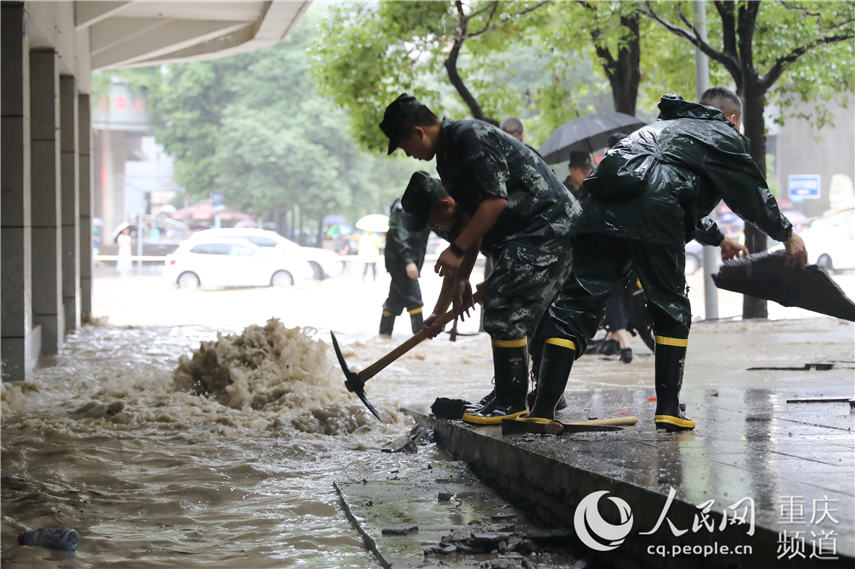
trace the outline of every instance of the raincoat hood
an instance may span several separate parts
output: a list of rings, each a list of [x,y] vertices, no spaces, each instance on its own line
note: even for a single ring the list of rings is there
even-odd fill
[[[658,107],[660,110],[659,119],[666,120],[681,118],[688,118],[728,121],[718,109],[697,103],[686,101],[676,94],[666,94],[661,97]]]
[[[706,245],[718,245],[724,236],[714,222],[705,217],[722,199],[740,218],[754,223],[770,236],[779,241],[788,240],[793,227],[781,213],[762,175],[750,155],[748,142],[716,108],[686,101],[674,94],[662,96],[659,104],[660,114],[658,120],[624,138],[608,151],[596,170],[583,183],[590,196],[577,227],[578,233],[600,233],[682,248],[683,243],[693,238]]]

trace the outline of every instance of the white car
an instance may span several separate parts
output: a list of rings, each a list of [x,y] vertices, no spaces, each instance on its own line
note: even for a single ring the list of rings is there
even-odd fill
[[[310,280],[312,276],[311,268],[301,259],[295,259],[276,250],[262,248],[240,239],[217,238],[184,240],[175,251],[165,258],[164,275],[169,282],[181,288],[195,288],[201,286],[288,286]]]
[[[271,247],[296,258],[301,258],[310,265],[315,279],[319,280],[337,276],[343,272],[344,266],[341,257],[330,251],[313,247],[303,247],[273,231],[255,228],[220,228],[200,231],[193,234],[190,239],[207,239],[215,237],[246,240],[257,246],[266,248]]]
[[[830,271],[837,271],[847,269],[855,269],[855,216],[836,216],[817,219],[799,234],[804,241],[808,254],[808,263],[816,264]]]

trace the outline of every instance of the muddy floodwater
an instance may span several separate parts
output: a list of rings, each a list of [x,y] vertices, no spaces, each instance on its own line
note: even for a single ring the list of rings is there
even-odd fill
[[[150,276],[96,279],[96,315],[110,318],[68,335],[61,355],[43,359],[31,382],[2,385],[2,560],[3,568],[70,567],[377,567],[377,563],[343,514],[332,483],[421,468],[440,457],[431,446],[414,455],[381,453],[381,449],[413,425],[400,406],[428,406],[437,395],[477,399],[489,390],[492,367],[487,336],[461,336],[452,344],[446,335],[419,346],[368,383],[365,391],[387,421],[378,423],[346,389],[329,344],[329,329],[337,330],[349,363],[358,371],[406,339],[409,323],[400,317],[391,341],[374,336],[388,281],[363,282],[353,273],[334,279],[284,290],[176,291]],[[805,346],[771,322],[698,325],[690,345],[684,389],[767,387],[799,391],[800,385],[782,384],[772,376],[727,369],[726,353],[733,350],[756,350],[758,360],[801,363],[816,357],[852,359],[853,325],[821,318],[802,321],[801,330],[815,330],[815,343]],[[640,342],[633,346],[638,357],[627,366],[613,358],[585,357],[577,364],[569,389],[652,388],[653,356]],[[18,532],[37,527],[75,527],[81,534],[80,548],[73,554],[16,545]],[[839,377],[827,393],[852,391]],[[435,299],[436,281],[425,283],[427,304]],[[459,330],[474,333],[478,322],[466,321]],[[647,409],[633,410],[645,421]]]

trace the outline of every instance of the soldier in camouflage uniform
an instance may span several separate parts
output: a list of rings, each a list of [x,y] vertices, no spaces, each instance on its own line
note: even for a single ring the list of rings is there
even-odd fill
[[[379,332],[380,335],[391,336],[395,320],[406,307],[410,315],[412,332],[416,333],[423,328],[422,298],[418,280],[424,259],[429,230],[425,227],[415,230],[409,230],[407,221],[408,215],[403,209],[400,199],[396,199],[391,208],[389,219],[389,229],[386,235],[386,244],[384,254],[386,268],[391,277],[389,293],[384,303]]]
[[[494,270],[487,282],[484,303],[484,327],[492,339],[495,380],[495,397],[480,410],[464,415],[464,420],[476,423],[499,423],[503,418],[518,416],[525,412],[528,377],[528,338],[532,338],[543,313],[568,276],[572,265],[572,236],[574,224],[582,209],[550,168],[534,150],[488,123],[476,120],[441,120],[415,98],[404,94],[387,107],[380,127],[389,139],[389,154],[399,146],[410,156],[427,161],[436,157],[438,171],[447,194],[445,201],[412,180],[402,201],[407,212],[435,229],[450,230],[455,216],[463,221],[457,235],[439,257],[434,270],[444,278],[442,290],[432,313],[424,323],[427,327],[453,303],[458,307],[471,306],[470,274],[479,250],[489,253],[495,261]]]
[[[722,200],[743,219],[754,223],[770,236],[785,243],[789,264],[803,267],[807,259],[803,243],[778,208],[749,152],[748,140],[737,131],[741,112],[739,98],[727,90],[716,88],[719,96],[700,99],[715,107],[685,101],[673,94],[661,97],[659,120],[622,139],[602,160],[595,174],[584,180],[591,197],[578,224],[573,274],[549,310],[539,334],[546,338],[536,400],[528,420],[553,420],[555,404],[563,393],[573,361],[585,351],[585,339],[594,336],[610,291],[632,266],[643,285],[656,338],[655,363],[656,412],[654,418],[656,426],[670,431],[693,429],[695,424],[680,410],[679,397],[692,310],[685,292],[684,243],[693,238],[705,244],[721,246],[723,260],[748,251],[741,245],[724,237],[713,221],[704,217]],[[729,123],[720,110],[726,103],[737,106],[737,114],[725,112],[738,124]]]

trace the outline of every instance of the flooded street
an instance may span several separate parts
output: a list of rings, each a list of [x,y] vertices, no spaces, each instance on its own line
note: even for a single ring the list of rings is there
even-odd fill
[[[319,387],[330,393],[302,409],[284,405],[271,409],[231,408],[173,387],[172,373],[179,356],[210,334],[195,328],[159,328],[129,329],[90,327],[73,337],[54,368],[41,369],[32,389],[4,402],[3,449],[3,567],[44,567],[45,560],[59,560],[63,555],[38,548],[13,547],[16,534],[26,527],[74,526],[84,538],[73,563],[57,561],[57,565],[78,567],[131,566],[135,567],[229,565],[239,559],[241,567],[366,567],[373,563],[346,521],[338,515],[332,482],[362,469],[366,460],[378,468],[385,455],[364,450],[380,446],[397,427],[373,424],[366,433],[348,434],[369,421],[360,404],[346,397],[343,389]],[[294,427],[292,419],[305,414],[316,419]]]
[[[400,406],[428,407],[437,395],[477,399],[488,391],[492,367],[487,336],[461,336],[452,344],[446,335],[417,347],[366,384],[366,393],[388,422],[379,424],[343,385],[343,377],[329,346],[329,329],[336,331],[351,369],[362,369],[408,338],[409,319],[400,317],[392,340],[378,339],[376,329],[389,282],[385,276],[364,283],[355,271],[337,278],[287,289],[175,290],[157,276],[99,277],[94,284],[94,314],[105,319],[68,336],[62,354],[42,361],[30,384],[3,384],[2,401],[2,562],[3,568],[66,567],[374,567],[378,565],[342,512],[332,483],[421,468],[443,456],[430,445],[415,455],[381,453],[381,449],[413,425]],[[727,351],[756,350],[758,362],[803,362],[818,358],[853,359],[853,325],[769,303],[772,317],[813,317],[802,326],[815,332],[815,343],[804,347],[771,322],[699,324],[690,342],[684,387],[688,395],[713,387],[738,389],[763,386],[797,392],[814,387],[786,383],[775,376],[728,369]],[[581,358],[567,389],[652,388],[653,357],[640,341],[634,346],[637,356],[630,366],[597,356]],[[17,533],[37,527],[75,527],[82,537],[75,555],[16,545]],[[205,349],[218,357],[195,363],[208,371],[205,397],[188,377],[191,351],[217,339]],[[427,265],[422,286],[428,310],[440,284]],[[852,392],[851,373],[826,386],[825,395]],[[702,312],[700,280],[692,289],[695,313]],[[477,331],[477,317],[460,324],[460,332]],[[853,275],[842,275],[840,283],[851,297]],[[720,296],[723,317],[733,303],[724,292]]]

